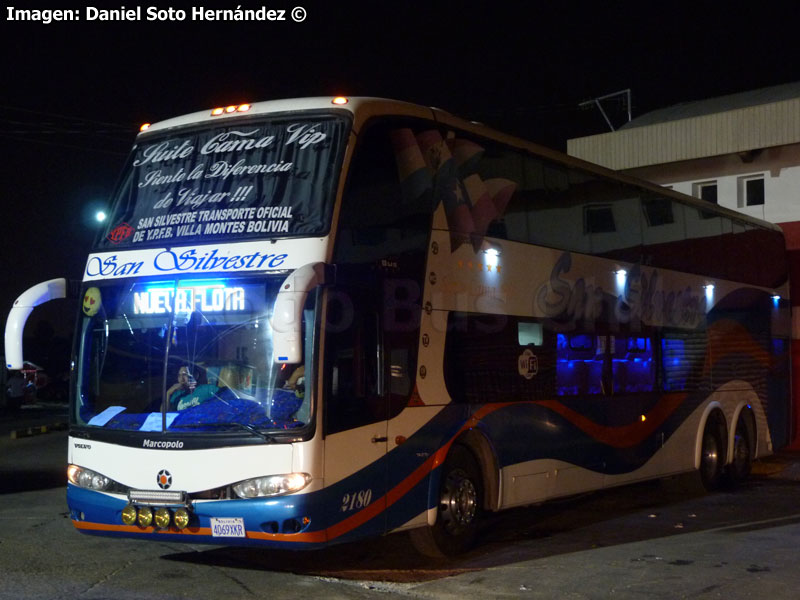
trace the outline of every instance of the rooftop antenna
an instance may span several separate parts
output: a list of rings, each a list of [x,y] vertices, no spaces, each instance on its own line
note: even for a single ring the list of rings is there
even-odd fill
[[[601,103],[602,101],[622,96],[627,110],[627,122],[632,121],[631,106],[631,89],[627,89],[612,93],[583,102],[579,104],[579,108],[587,108],[593,105],[597,106],[609,127],[612,132],[616,130],[603,107]]]

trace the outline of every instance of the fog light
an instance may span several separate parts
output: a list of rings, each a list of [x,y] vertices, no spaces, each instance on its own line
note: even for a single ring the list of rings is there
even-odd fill
[[[162,508],[157,509],[154,519],[155,526],[160,529],[165,529],[169,527],[171,517],[170,512],[167,508],[162,507]]]
[[[123,509],[121,514],[122,522],[126,525],[132,525],[136,523],[137,517],[137,511],[134,506],[129,504]]]
[[[174,524],[177,529],[181,530],[187,527],[190,520],[190,516],[188,511],[184,508],[180,508],[175,511],[174,518]]]
[[[144,507],[139,510],[138,517],[138,522],[141,527],[146,527],[150,526],[153,520],[153,512],[151,508],[147,507]]]

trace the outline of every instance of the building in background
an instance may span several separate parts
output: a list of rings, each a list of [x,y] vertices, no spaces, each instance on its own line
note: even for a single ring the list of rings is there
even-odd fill
[[[792,275],[792,336],[794,407],[794,446],[800,446],[800,81],[731,95],[675,105],[648,113],[631,121],[617,131],[568,140],[567,150],[570,155],[642,178],[671,189],[777,224],[784,230]]]

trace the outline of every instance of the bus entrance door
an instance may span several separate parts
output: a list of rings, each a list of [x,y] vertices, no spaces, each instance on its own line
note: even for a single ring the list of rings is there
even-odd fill
[[[385,531],[385,515],[387,432],[387,399],[384,390],[384,362],[382,357],[380,312],[376,309],[374,294],[348,293],[334,287],[328,290],[327,314],[325,331],[326,363],[325,369],[326,391],[324,408],[325,436],[325,484],[332,494],[329,498],[337,515],[331,520],[331,535],[353,537],[380,534]]]

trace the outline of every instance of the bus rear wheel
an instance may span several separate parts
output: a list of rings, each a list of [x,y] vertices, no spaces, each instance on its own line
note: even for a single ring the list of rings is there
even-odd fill
[[[749,476],[751,471],[753,454],[748,429],[744,421],[740,418],[737,424],[736,432],[734,436],[732,461],[728,466],[726,472],[726,479],[728,483],[734,486],[741,484]]]
[[[716,420],[709,420],[705,427],[702,440],[700,463],[700,478],[703,488],[708,491],[713,491],[719,488],[723,474],[724,458],[724,448],[723,437],[721,429]]]
[[[483,487],[479,467],[472,453],[464,446],[454,444],[443,465],[438,496],[438,508],[436,521],[433,526],[415,529],[409,532],[411,540],[418,551],[424,555],[439,558],[457,555],[469,549],[475,540],[482,511]]]

